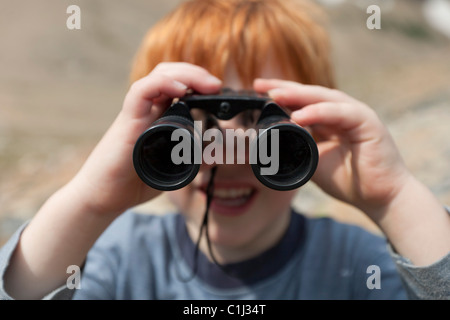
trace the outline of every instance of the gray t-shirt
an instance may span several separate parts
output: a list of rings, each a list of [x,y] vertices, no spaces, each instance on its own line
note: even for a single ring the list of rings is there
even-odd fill
[[[82,271],[79,289],[69,289],[66,285],[47,295],[46,299],[72,298],[77,299],[231,299],[402,299],[409,298],[448,299],[450,295],[449,265],[450,254],[431,266],[420,268],[416,267],[392,251],[384,238],[370,233],[358,227],[340,223],[328,218],[308,218],[296,213],[292,213],[291,225],[283,239],[277,245],[253,259],[222,268],[211,262],[200,252],[198,258],[194,256],[195,246],[185,230],[183,217],[178,214],[154,215],[141,214],[130,211],[118,217],[97,241],[89,253]],[[11,255],[18,242],[20,229],[0,251],[0,299],[10,299],[3,286],[4,273]],[[196,264],[196,274],[192,273]]]

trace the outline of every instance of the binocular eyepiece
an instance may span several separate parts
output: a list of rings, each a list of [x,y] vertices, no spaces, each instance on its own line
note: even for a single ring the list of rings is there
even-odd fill
[[[175,100],[162,117],[155,121],[138,139],[134,147],[133,158],[134,167],[139,177],[148,185],[156,189],[167,191],[179,189],[190,183],[196,176],[200,168],[204,149],[201,126],[197,126],[191,114],[191,109],[201,109],[221,120],[228,120],[245,110],[261,110],[260,114],[252,133],[249,137],[249,161],[253,171],[258,180],[269,188],[280,190],[289,190],[297,188],[309,181],[316,169],[318,162],[318,151],[316,143],[310,134],[305,129],[291,121],[289,116],[275,103],[266,96],[247,91],[235,91],[225,89],[216,95],[198,95],[194,94]],[[214,143],[218,143],[220,139],[215,136]],[[222,149],[221,144],[216,153]]]

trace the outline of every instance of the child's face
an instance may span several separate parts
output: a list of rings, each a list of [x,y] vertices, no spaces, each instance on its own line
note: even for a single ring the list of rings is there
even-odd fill
[[[233,250],[247,250],[250,256],[252,251],[270,247],[279,239],[287,226],[289,219],[290,205],[296,191],[277,191],[266,187],[255,177],[249,164],[230,164],[218,164],[214,182],[214,196],[209,211],[208,229],[211,243],[216,246]],[[189,232],[193,238],[197,239],[206,206],[206,195],[205,190],[208,183],[211,171],[211,166],[203,164],[195,179],[186,187],[169,193],[170,199],[186,218]],[[224,133],[226,129],[245,129],[252,128],[257,119],[257,114],[252,116],[247,112],[242,113],[230,120],[226,121],[218,120],[217,123]],[[232,67],[223,81],[225,87],[236,89],[250,89],[243,88]],[[281,78],[276,69],[269,65],[263,69],[262,77],[269,78]],[[201,113],[193,113],[194,118],[201,119]]]

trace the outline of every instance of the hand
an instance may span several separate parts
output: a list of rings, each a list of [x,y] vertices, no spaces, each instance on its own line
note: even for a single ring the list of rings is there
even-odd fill
[[[21,235],[20,242],[12,258],[5,276],[5,288],[14,298],[34,299],[43,297],[47,293],[62,285],[67,278],[66,268],[69,264],[82,265],[90,248],[111,222],[121,213],[131,207],[151,199],[160,193],[146,185],[137,176],[132,161],[132,155],[135,143],[144,130],[162,114],[173,98],[185,95],[187,89],[191,88],[201,93],[214,93],[220,89],[222,83],[202,68],[184,63],[164,63],[157,66],[150,74],[134,83],[127,94],[121,111],[114,122],[93,151],[77,175],[67,184],[52,195],[43,205]]]
[[[319,86],[305,85],[288,81],[257,79],[254,84],[255,90],[268,93],[277,103],[291,110],[291,119],[301,126],[310,128],[318,146],[319,152],[319,162],[317,170],[312,179],[319,187],[332,196],[357,207],[367,213],[375,220],[381,218],[378,213],[383,211],[396,196],[411,175],[406,168],[396,147],[388,131],[371,108],[359,101],[339,91]]]
[[[161,192],[151,188],[143,183],[136,174],[132,161],[132,154],[134,146],[138,138],[155,120],[159,118],[170,104],[173,98],[184,96],[188,88],[204,94],[216,93],[221,88],[221,81],[202,68],[185,63],[161,63],[148,75],[132,84],[125,98],[122,110],[110,128],[94,150],[78,174],[70,183],[71,187],[77,190],[77,194],[80,199],[85,199],[86,205],[92,212],[118,214],[131,207],[150,200]]]

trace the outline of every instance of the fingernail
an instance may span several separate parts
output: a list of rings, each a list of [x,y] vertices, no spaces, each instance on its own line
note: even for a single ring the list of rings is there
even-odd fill
[[[174,80],[174,84],[177,88],[178,89],[183,90],[187,90],[187,86],[184,84],[178,81]]]
[[[210,84],[217,85],[221,85],[222,83],[222,81],[216,77],[211,75],[212,76],[210,76],[206,79]]]
[[[297,117],[301,117],[305,112],[304,113],[303,108],[296,110],[292,112],[291,117],[295,118]]]
[[[267,92],[267,94],[270,96],[268,97],[275,98],[279,97],[283,94],[282,93],[283,90],[279,88],[275,88],[277,89],[272,89]]]

